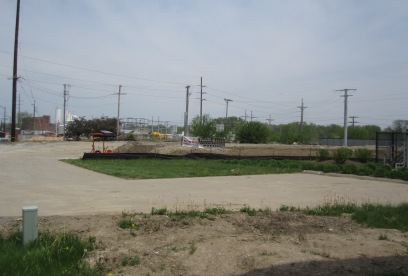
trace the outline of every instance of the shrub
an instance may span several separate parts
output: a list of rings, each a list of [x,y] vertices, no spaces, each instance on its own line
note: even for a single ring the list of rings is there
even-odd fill
[[[322,148],[320,150],[319,148],[318,155],[318,160],[320,161],[324,161],[329,159],[330,157],[330,153],[328,149]]]
[[[269,135],[269,130],[268,126],[260,122],[248,122],[243,124],[238,128],[238,130],[236,136],[240,143],[250,143],[255,144],[266,143],[268,139]]]
[[[358,171],[358,167],[354,164],[345,164],[342,169],[342,172],[345,174],[356,174]]]
[[[367,163],[372,157],[373,153],[372,151],[366,148],[360,148],[355,151],[355,155],[358,160],[363,163]]]
[[[353,153],[354,152],[350,149],[345,147],[340,147],[342,148],[338,148],[333,154],[333,157],[336,163],[339,164],[343,164],[348,160],[350,159]]]

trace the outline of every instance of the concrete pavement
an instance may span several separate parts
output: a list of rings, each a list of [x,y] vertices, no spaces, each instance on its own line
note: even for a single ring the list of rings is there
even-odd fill
[[[152,207],[182,208],[183,209],[195,207],[199,208],[222,205],[228,208],[239,209],[245,204],[255,208],[269,207],[275,209],[284,204],[303,207],[316,205],[332,199],[360,202],[373,202],[396,203],[408,200],[408,183],[397,183],[385,180],[383,181],[301,173],[295,174],[242,176],[149,180],[126,180],[93,172],[61,162],[59,159],[78,158],[90,150],[91,144],[86,142],[74,142],[32,143],[0,144],[0,216],[20,216],[23,205],[35,205],[39,206],[39,215],[72,215],[106,213],[117,213],[123,211],[149,212]],[[111,146],[116,147],[118,142],[112,142]]]

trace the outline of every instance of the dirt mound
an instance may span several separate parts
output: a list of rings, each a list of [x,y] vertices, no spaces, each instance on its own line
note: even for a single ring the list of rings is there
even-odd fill
[[[197,148],[183,147],[180,142],[140,141],[131,141],[116,149],[115,152],[126,153],[153,153],[175,155],[184,155],[190,153],[208,153],[241,156],[307,156],[314,157],[318,155],[319,146],[307,145],[293,145],[271,144],[238,144],[230,143],[226,144],[224,148],[208,147],[210,148]]]

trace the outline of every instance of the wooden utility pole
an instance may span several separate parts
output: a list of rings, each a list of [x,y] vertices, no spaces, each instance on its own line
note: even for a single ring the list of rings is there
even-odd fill
[[[186,108],[184,116],[184,136],[188,135],[188,116],[189,100],[190,93],[189,91],[190,87],[188,84],[186,87]]]
[[[16,22],[15,29],[15,34],[14,53],[13,74],[13,81],[12,102],[12,108],[11,129],[11,142],[15,142],[16,140],[16,108],[17,88],[17,82],[18,78],[17,73],[17,69],[18,61],[17,63],[18,53],[18,47],[19,25],[20,4],[20,0],[17,0]]]
[[[233,102],[232,101],[231,99],[224,98],[224,100],[226,103],[226,114],[225,127],[226,127],[228,116],[228,108],[229,102]]]
[[[200,120],[201,124],[203,123],[202,114],[202,104],[205,99],[203,99],[203,94],[207,94],[204,92],[203,91],[203,87],[206,87],[204,86],[203,86],[202,82],[202,78],[201,76],[201,81],[200,88],[201,86],[200,93]]]
[[[67,87],[71,87],[70,86],[69,84],[64,84],[64,90],[63,95],[64,99],[63,108],[63,140],[66,140],[66,131],[65,133],[66,127],[66,107],[68,92]]]
[[[118,105],[117,122],[117,131],[116,135],[117,137],[117,141],[119,140],[120,130],[120,97],[121,95],[125,95],[126,94],[121,94],[121,91],[122,85],[119,85],[119,90],[117,94],[118,94]]]
[[[304,109],[308,108],[306,106],[305,108],[303,101],[303,97],[301,103],[301,104],[302,105],[297,107],[301,109],[301,117],[300,128],[300,132],[303,132],[304,114]]]
[[[271,123],[274,119],[271,118],[271,116],[270,114],[268,119],[266,119],[268,122],[269,128],[271,125]]]

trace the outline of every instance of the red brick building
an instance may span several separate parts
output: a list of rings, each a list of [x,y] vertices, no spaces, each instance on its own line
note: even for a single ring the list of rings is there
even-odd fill
[[[52,124],[50,120],[51,119],[49,115],[45,115],[41,117],[35,117],[34,119],[29,117],[27,118],[23,118],[22,120],[22,124],[21,129],[24,130],[44,131],[56,132],[55,131],[55,124]]]

